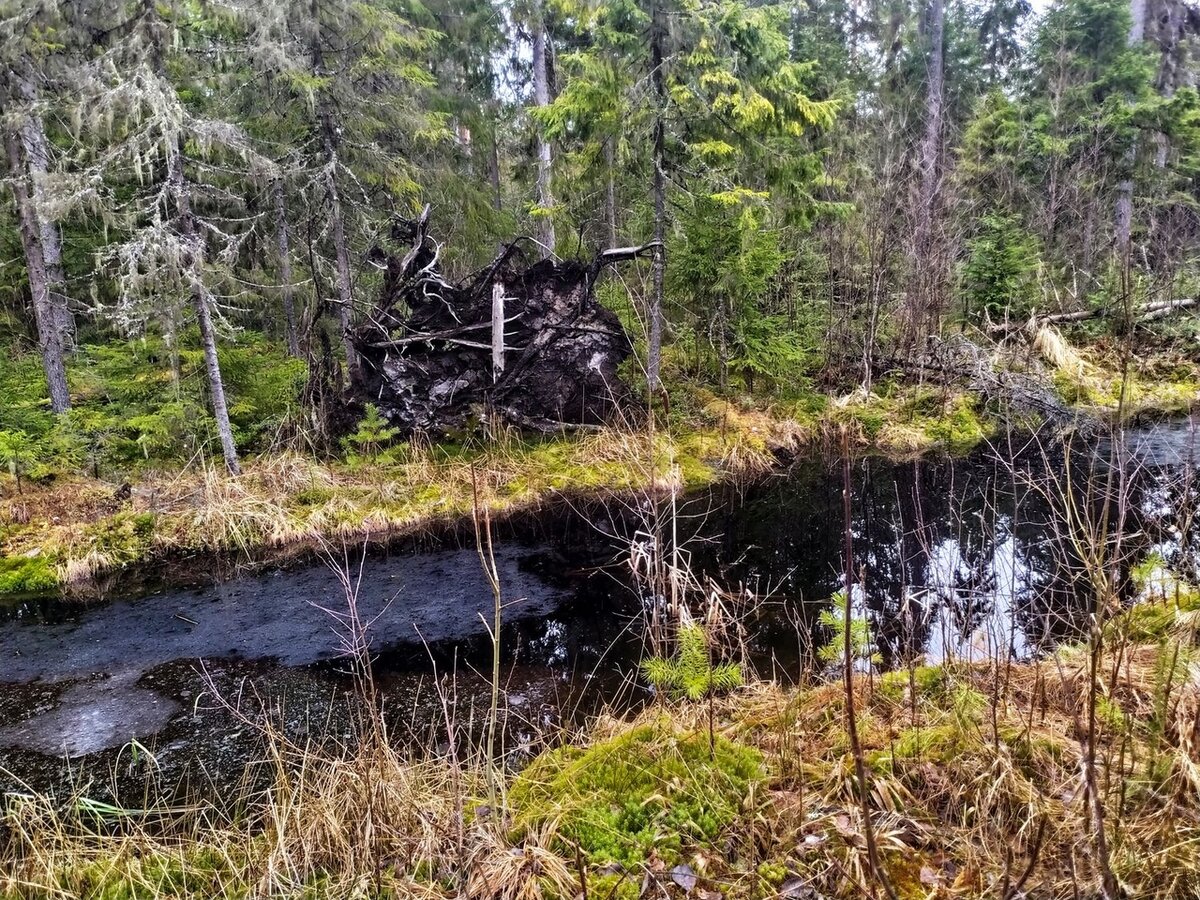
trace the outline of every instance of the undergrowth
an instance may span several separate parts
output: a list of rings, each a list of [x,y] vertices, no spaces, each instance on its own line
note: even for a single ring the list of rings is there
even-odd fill
[[[629,722],[606,717],[505,779],[498,810],[487,802],[485,766],[474,756],[399,753],[385,739],[334,752],[267,744],[276,784],[238,800],[236,817],[203,803],[172,811],[99,811],[76,798],[10,797],[2,831],[0,897],[8,898],[93,897],[107,900],[230,897],[614,898],[681,894],[750,899],[807,889],[827,898],[860,898],[871,880],[844,718],[845,689],[835,682],[788,689],[776,683],[754,682],[706,703],[677,700],[650,708]],[[1021,878],[1022,897],[1097,896],[1088,815],[1080,798],[1079,719],[1087,702],[1086,658],[1068,648],[1038,663],[924,665],[854,679],[861,742],[872,773],[871,813],[882,868],[898,897],[999,897]],[[1192,737],[1200,720],[1200,685],[1185,665],[1163,699],[1164,662],[1192,645],[1176,636],[1105,655],[1115,674],[1101,706],[1099,737],[1114,869],[1132,897],[1190,897],[1200,875],[1200,770]],[[715,715],[716,741],[706,732]]]

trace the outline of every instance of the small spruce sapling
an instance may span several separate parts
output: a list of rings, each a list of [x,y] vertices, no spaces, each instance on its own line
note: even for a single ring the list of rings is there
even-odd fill
[[[835,593],[831,598],[831,606],[819,614],[818,623],[830,631],[830,639],[818,649],[818,656],[824,663],[844,665],[845,632],[847,593],[843,590]],[[852,665],[864,662],[877,666],[882,660],[880,654],[874,650],[870,636],[869,622],[865,616],[853,615],[849,618]]]
[[[644,661],[641,667],[644,675],[655,689],[692,700],[697,700],[734,689],[743,683],[740,665],[724,663],[714,665],[710,659],[707,634],[701,625],[690,623],[679,628],[677,652],[673,658],[653,657]]]
[[[740,665],[729,663],[713,663],[710,657],[708,636],[702,626],[693,622],[680,626],[677,638],[678,647],[674,657],[668,658],[656,656],[644,661],[641,666],[644,676],[655,689],[692,700],[707,699],[710,753],[715,756],[715,737],[713,699],[719,693],[725,693],[738,687],[744,682]]]
[[[363,418],[359,421],[356,431],[345,438],[344,444],[353,456],[360,456],[367,459],[376,459],[399,435],[401,430],[390,425],[374,404],[367,404]]]
[[[36,459],[33,442],[25,432],[20,430],[14,431],[0,431],[0,463],[6,467],[16,483],[18,493],[22,493],[22,475]]]

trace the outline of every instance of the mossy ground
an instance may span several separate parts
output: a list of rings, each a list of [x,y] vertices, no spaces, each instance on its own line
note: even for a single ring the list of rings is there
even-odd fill
[[[1034,341],[1035,348],[1050,367],[1053,384],[1063,402],[1084,412],[1105,417],[1115,417],[1119,412],[1126,420],[1188,413],[1200,403],[1200,362],[1175,354],[1138,353],[1128,357],[1123,347],[1104,342],[1081,348],[1076,347],[1056,330],[1043,328]]]
[[[615,862],[627,867],[637,865],[653,856],[672,866],[680,862],[684,848],[711,843],[741,815],[746,799],[767,774],[759,751],[718,734],[710,745],[708,734],[676,730],[666,715],[587,748],[566,747],[544,753],[517,777],[508,795],[515,813],[514,826],[520,833],[555,820],[560,839],[579,846],[599,867]]]

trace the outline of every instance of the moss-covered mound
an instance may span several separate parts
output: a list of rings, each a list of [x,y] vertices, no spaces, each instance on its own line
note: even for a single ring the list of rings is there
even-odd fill
[[[509,795],[519,830],[533,830],[548,821],[558,820],[558,835],[569,846],[578,846],[595,864],[618,863],[630,868],[653,856],[670,863],[689,847],[710,843],[739,816],[752,789],[766,774],[760,751],[717,735],[711,743],[707,732],[684,733],[674,729],[667,719],[638,727],[588,748],[565,747],[544,753],[517,778]]]

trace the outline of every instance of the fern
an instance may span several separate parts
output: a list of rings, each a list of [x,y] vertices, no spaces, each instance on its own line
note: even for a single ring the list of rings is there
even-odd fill
[[[742,671],[737,664],[712,664],[709,654],[708,637],[700,625],[692,623],[681,627],[678,634],[676,655],[671,658],[653,657],[643,662],[641,668],[648,682],[657,690],[695,700],[714,694],[728,692],[742,684]]]

